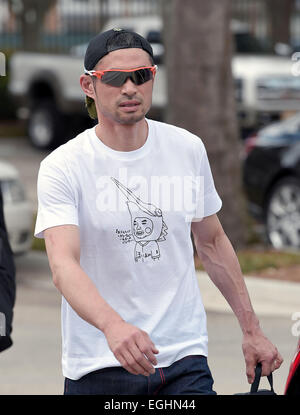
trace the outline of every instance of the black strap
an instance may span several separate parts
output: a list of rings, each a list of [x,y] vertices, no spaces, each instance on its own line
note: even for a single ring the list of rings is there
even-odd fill
[[[250,393],[256,393],[258,390],[259,385],[261,376],[262,368],[261,363],[259,362],[256,367],[255,372],[255,378],[253,384],[252,382]],[[267,376],[271,389],[272,392],[274,392],[273,387],[273,379],[272,372]]]

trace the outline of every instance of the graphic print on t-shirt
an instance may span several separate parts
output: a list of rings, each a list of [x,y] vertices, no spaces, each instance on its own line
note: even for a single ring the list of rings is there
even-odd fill
[[[134,252],[134,256],[135,262],[141,261],[142,262],[159,259],[160,257],[160,251],[158,243],[166,240],[167,230],[168,229],[163,219],[162,211],[152,204],[143,202],[139,197],[135,196],[133,192],[122,184],[115,178],[111,177],[112,180],[127,199],[126,203],[131,217],[131,232],[116,230],[117,233],[124,243],[134,241],[136,242]]]

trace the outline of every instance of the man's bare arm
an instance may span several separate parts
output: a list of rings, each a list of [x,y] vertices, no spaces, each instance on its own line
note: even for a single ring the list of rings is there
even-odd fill
[[[80,239],[78,226],[73,225],[65,225],[49,228],[44,231],[45,242],[50,266],[52,272],[54,284],[77,314],[83,319],[103,332],[110,348],[123,367],[131,373],[136,374],[143,374],[147,376],[154,371],[153,365],[157,364],[154,354],[158,352],[147,333],[132,325],[125,322],[121,317],[104,299],[93,282],[80,266]]]
[[[201,222],[192,222],[192,231],[197,252],[207,273],[223,295],[231,307],[237,317],[243,333],[243,351],[246,363],[246,370],[249,383],[252,383],[254,379],[254,373],[257,362],[262,362],[262,375],[267,375],[272,371],[280,367],[283,360],[277,350],[264,335],[260,328],[258,319],[254,312],[236,254],[218,219],[217,215],[213,215],[203,219]]]

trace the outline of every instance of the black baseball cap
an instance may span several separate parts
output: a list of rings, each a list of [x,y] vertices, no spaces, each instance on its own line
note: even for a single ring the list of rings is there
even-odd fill
[[[93,70],[96,65],[99,61],[102,58],[110,52],[120,49],[133,48],[139,48],[144,50],[151,56],[152,60],[154,59],[153,55],[153,51],[151,46],[149,42],[142,36],[135,32],[124,29],[115,28],[110,30],[100,33],[91,39],[89,43],[85,54],[84,63],[84,67],[86,71]]]

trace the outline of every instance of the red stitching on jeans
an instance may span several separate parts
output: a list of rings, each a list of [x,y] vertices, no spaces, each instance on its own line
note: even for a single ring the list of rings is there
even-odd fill
[[[163,369],[161,369],[161,373],[163,377],[163,383],[166,383],[165,378],[163,371]]]
[[[162,387],[165,382],[164,381],[164,376],[161,368],[158,368],[160,375],[162,383],[158,387],[153,393],[153,395],[156,395],[158,392]]]
[[[162,370],[163,369],[159,368],[160,376],[162,381],[162,385],[164,383],[164,379],[163,375]]]
[[[158,391],[162,388],[163,384],[161,384],[157,389],[157,390],[153,392],[153,396],[154,395],[158,394]]]

